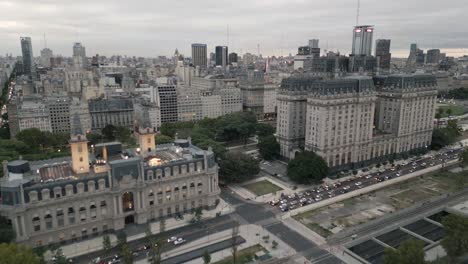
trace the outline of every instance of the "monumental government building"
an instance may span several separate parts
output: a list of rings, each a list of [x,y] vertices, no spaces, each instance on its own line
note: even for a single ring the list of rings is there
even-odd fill
[[[113,142],[94,145],[89,150],[86,135],[81,128],[79,117],[74,116],[70,141],[71,157],[42,161],[29,162],[25,160],[3,162],[4,175],[0,183],[1,198],[0,213],[11,220],[16,236],[16,242],[26,244],[33,247],[79,240],[116,230],[120,230],[133,223],[142,224],[165,217],[186,213],[200,207],[207,209],[213,208],[219,203],[218,168],[212,150],[203,150],[191,144],[191,140],[176,139],[173,143],[155,146],[155,131],[144,124],[137,129],[139,147],[135,149],[123,149],[121,143]]]
[[[434,120],[437,91],[437,82],[435,76],[426,74],[417,74],[409,75],[400,74],[394,75],[370,77],[360,76],[353,76],[328,80],[310,76],[296,76],[283,79],[277,98],[278,102],[277,137],[283,157],[292,159],[297,152],[303,149],[315,152],[325,160],[332,171],[336,171],[364,166],[370,163],[390,158],[395,155],[406,153],[417,150],[425,150],[431,143]]]

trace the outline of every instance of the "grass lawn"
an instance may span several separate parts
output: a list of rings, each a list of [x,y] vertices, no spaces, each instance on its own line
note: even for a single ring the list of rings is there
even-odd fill
[[[316,223],[310,223],[306,224],[307,227],[321,236],[326,238],[332,234],[334,234],[331,231],[323,227]]]
[[[263,250],[266,254],[267,250],[260,245],[258,244],[257,244],[250,247],[248,247],[237,252],[237,259],[236,263],[239,264],[247,263],[251,261],[254,257],[256,253]],[[230,256],[219,261],[212,263],[215,264],[232,264],[233,262],[232,256]]]
[[[274,184],[267,180],[264,180],[260,181],[244,185],[242,186],[247,189],[258,196],[259,196],[283,190],[282,188]]]
[[[442,117],[448,117],[447,110],[447,109],[451,109],[452,113],[451,112],[451,116],[457,116],[465,114],[465,112],[466,112],[464,107],[459,105],[445,104],[439,104],[438,107],[438,109],[443,109]],[[437,111],[436,112],[437,114]]]

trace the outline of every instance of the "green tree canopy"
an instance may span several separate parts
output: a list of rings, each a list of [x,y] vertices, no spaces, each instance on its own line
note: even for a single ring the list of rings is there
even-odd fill
[[[393,249],[389,248],[385,249],[384,262],[386,264],[422,264],[426,263],[424,259],[425,254],[424,251],[424,244],[422,241],[413,239],[403,242],[397,249]]]
[[[205,250],[203,254],[203,258],[204,264],[209,264],[211,261],[211,256],[207,250]]]
[[[116,127],[114,125],[110,124],[107,124],[101,131],[101,132],[106,141],[114,141],[115,139],[115,135]]]
[[[225,158],[219,161],[218,163],[220,167],[219,173],[220,175],[220,179],[228,183],[233,182],[238,183],[250,179],[254,176],[259,173],[260,170],[258,162],[248,155],[239,153],[226,153]]]
[[[22,141],[28,145],[31,149],[40,149],[40,146],[43,146],[45,143],[44,134],[39,129],[35,128],[31,128],[23,130],[16,134],[16,138],[21,141]]]
[[[115,126],[115,133],[114,131],[115,139],[118,141],[122,143],[125,143],[129,144],[133,143],[134,139],[133,139],[131,131],[129,128],[121,126],[117,126],[116,128]]]
[[[2,216],[0,216],[0,243],[8,243],[13,242],[14,238],[15,240],[15,235],[12,224],[10,223],[6,217]]]
[[[263,159],[267,160],[271,160],[280,155],[280,146],[276,139],[274,135],[268,135],[270,136],[261,137],[258,144],[259,152]]]
[[[173,141],[174,140],[170,137],[163,134],[158,134],[156,135],[155,136],[155,142],[158,146],[158,144],[163,144],[172,143]]]
[[[448,256],[453,259],[457,257],[468,253],[468,218],[467,218],[453,214],[451,214],[443,218],[442,222],[445,232],[445,237],[442,239],[441,244],[447,253]]]
[[[256,132],[256,128],[257,122],[256,117],[253,113],[249,112],[237,112],[231,114],[220,117],[218,124],[218,128],[217,137],[222,141],[229,141],[241,139],[245,141]]]
[[[272,135],[275,133],[275,128],[272,126],[268,124],[262,123],[258,123],[256,126],[256,132],[259,137],[264,137]]]
[[[460,158],[461,164],[463,167],[467,165],[468,165],[468,148],[465,148],[463,152],[461,154]]]
[[[290,179],[296,182],[301,184],[320,183],[322,179],[326,177],[328,173],[328,167],[325,161],[319,156],[315,153],[310,151],[305,151],[303,152],[297,153],[295,158],[288,163],[287,172]]]
[[[41,258],[35,254],[32,249],[22,245],[11,243],[10,244],[2,243],[0,246],[0,264],[26,264],[24,263],[33,264],[37,264],[41,263]]]
[[[458,126],[456,120],[449,120],[446,128],[437,128],[433,130],[431,148],[435,150],[437,150],[455,142],[461,134],[460,128]]]

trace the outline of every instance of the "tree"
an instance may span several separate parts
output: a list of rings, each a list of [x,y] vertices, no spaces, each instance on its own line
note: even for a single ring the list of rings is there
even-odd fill
[[[260,172],[260,170],[258,162],[248,155],[240,153],[227,153],[224,159],[218,161],[220,168],[219,173],[221,179],[227,183],[232,182],[238,183],[246,180],[251,178]]]
[[[112,248],[111,241],[110,242],[110,237],[108,235],[104,235],[103,238],[103,249],[107,252]]]
[[[262,123],[258,123],[256,126],[256,132],[259,137],[264,137],[272,135],[275,133],[275,128],[272,126],[268,124]]]
[[[303,151],[305,152],[298,153],[294,159],[289,162],[287,169],[287,173],[289,178],[294,181],[301,184],[320,183],[322,179],[326,177],[328,173],[328,167],[325,161],[319,156],[315,153],[310,151]]]
[[[13,241],[15,238],[15,233],[14,231],[11,223],[6,217],[0,216],[0,243],[8,243],[13,242]]]
[[[107,141],[114,141],[115,139],[115,135],[116,127],[114,125],[110,124],[107,124],[101,131],[101,133]]]
[[[203,214],[202,208],[200,207],[199,207],[195,209],[194,213],[194,217],[196,221],[196,222],[200,222]]]
[[[59,248],[55,251],[54,258],[55,259],[54,263],[59,264],[67,264],[68,262],[67,258],[63,255],[63,252],[61,248]]]
[[[41,264],[41,258],[35,254],[31,248],[21,245],[12,243],[8,244],[3,242],[0,246],[0,264],[22,264],[26,263],[31,264]]]
[[[261,137],[258,144],[259,152],[263,159],[267,160],[271,160],[278,156],[280,152],[280,146],[276,139],[273,135],[271,135],[267,136]]]
[[[239,231],[239,224],[236,220],[232,228],[231,241],[231,252],[232,254],[233,264],[236,264],[237,260],[237,239]]]
[[[203,258],[204,264],[209,264],[211,261],[211,256],[207,250],[205,250],[203,254]]]
[[[155,142],[158,146],[158,144],[163,144],[172,143],[174,140],[170,137],[163,134],[159,134],[155,136]]]
[[[121,253],[123,261],[124,264],[132,264],[133,262],[133,254],[129,247],[127,243],[124,243],[122,246]]]
[[[132,143],[133,140],[131,132],[127,127],[120,126],[116,126],[115,129],[114,133],[115,139],[122,143],[128,143],[126,144]]]
[[[20,140],[27,144],[30,148],[35,150],[39,150],[40,148],[45,142],[43,133],[37,128],[31,128],[23,130],[16,134],[16,139]]]
[[[462,152],[460,158],[462,168],[463,167],[467,165],[468,165],[468,148],[466,149]]]
[[[399,249],[395,249],[389,248],[385,249],[384,262],[386,264],[422,264],[426,263],[424,259],[425,254],[424,249],[424,245],[423,241],[411,239],[402,243],[398,248]]]
[[[439,128],[440,124],[440,120],[442,117],[442,116],[438,111],[435,115],[435,117],[437,121],[437,128]]]
[[[441,244],[447,253],[447,254],[452,261],[457,257],[461,256],[468,253],[468,219],[464,217],[455,214],[451,214],[443,218],[442,222],[445,232],[445,237],[442,239]]]
[[[453,109],[451,108],[447,108],[449,109],[446,109],[447,116],[450,117],[452,115],[453,111]]]
[[[117,234],[117,246],[119,249],[121,251],[124,244],[126,244],[127,240],[127,236],[125,232],[121,231],[118,233]]]

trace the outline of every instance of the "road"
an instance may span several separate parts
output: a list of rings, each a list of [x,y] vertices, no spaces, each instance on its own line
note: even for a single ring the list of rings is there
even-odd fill
[[[166,238],[174,236],[178,237],[182,237],[189,242],[226,230],[230,229],[236,224],[229,214],[205,221],[202,223],[189,225],[169,231],[157,236]],[[72,259],[76,263],[90,263],[94,259],[98,257],[102,259],[107,259],[116,254],[120,254],[120,252],[114,247],[107,253],[102,250],[94,252],[74,258]],[[135,260],[144,259],[148,250],[138,251],[137,249],[142,247],[147,244],[146,238],[136,240],[132,241],[128,243],[130,249],[135,252],[138,252],[138,256],[135,257]],[[164,251],[169,251],[177,247],[172,244],[167,244]]]
[[[456,150],[448,150],[432,156],[411,161],[404,165],[399,165],[386,169],[381,169],[380,172],[375,173],[371,173],[357,177],[351,178],[345,181],[338,182],[332,185],[322,185],[303,192],[283,196],[281,200],[273,202],[277,207],[280,210],[284,212],[303,206],[327,199],[365,187],[394,178],[403,176],[416,171],[446,163],[450,161],[459,159],[458,155],[463,149],[458,149]]]

